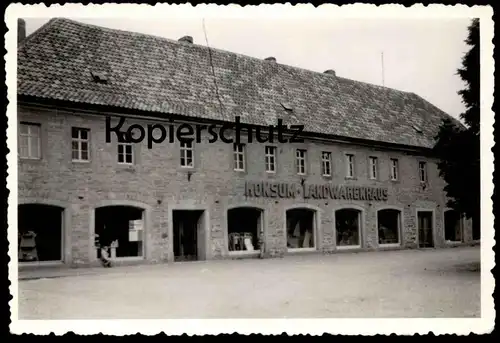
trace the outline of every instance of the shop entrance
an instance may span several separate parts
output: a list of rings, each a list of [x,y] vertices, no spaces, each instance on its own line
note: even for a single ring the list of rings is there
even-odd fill
[[[174,261],[185,261],[204,260],[206,257],[205,244],[206,240],[205,233],[205,215],[203,210],[173,210],[173,237]]]
[[[418,238],[420,248],[429,248],[434,247],[433,232],[433,213],[430,211],[420,211],[417,213],[418,223]]]
[[[287,249],[308,249],[315,248],[315,211],[307,208],[300,208],[295,209],[286,210],[287,243]]]
[[[138,207],[113,205],[97,208],[95,211],[95,230],[97,257],[100,258],[100,246],[105,246],[110,248],[110,258],[144,258],[144,210]]]
[[[18,206],[18,262],[61,262],[63,259],[63,208],[56,206],[40,204],[23,204]]]

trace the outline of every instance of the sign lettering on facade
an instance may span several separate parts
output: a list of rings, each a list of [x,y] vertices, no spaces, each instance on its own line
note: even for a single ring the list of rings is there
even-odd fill
[[[381,187],[357,186],[349,186],[329,184],[322,185],[312,184],[306,184],[300,185],[289,183],[259,182],[252,182],[246,181],[244,195],[250,197],[290,198],[302,197],[305,199],[322,199],[345,200],[385,201],[388,199],[388,189]]]

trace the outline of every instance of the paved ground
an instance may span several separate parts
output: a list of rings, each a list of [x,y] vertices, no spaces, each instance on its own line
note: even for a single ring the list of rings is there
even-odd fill
[[[141,319],[245,317],[249,318],[348,317],[480,317],[480,296],[479,247],[462,247],[452,249],[397,251],[324,255],[290,256],[283,259],[190,262],[164,265],[102,269],[103,273],[49,279],[23,280],[19,281],[19,319]]]

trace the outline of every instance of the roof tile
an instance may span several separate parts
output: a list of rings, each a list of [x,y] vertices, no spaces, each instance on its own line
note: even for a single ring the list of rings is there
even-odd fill
[[[220,50],[194,44],[183,44],[173,40],[89,25],[57,17],[26,39],[18,50],[18,94],[53,99],[191,116],[202,116],[208,119],[233,121],[238,115],[244,123],[262,125],[276,124],[278,118],[285,118],[284,124],[303,124],[306,132],[334,135],[427,148],[431,148],[442,119],[450,117],[417,95],[335,76],[279,64]],[[97,83],[93,81],[91,72],[107,75],[108,83]],[[420,126],[424,132],[418,134],[412,125]],[[281,103],[291,107],[294,111],[285,111]]]

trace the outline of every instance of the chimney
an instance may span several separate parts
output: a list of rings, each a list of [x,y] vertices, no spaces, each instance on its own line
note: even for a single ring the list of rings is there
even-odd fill
[[[264,59],[266,60],[264,61],[276,62],[276,58],[274,57],[268,57]]]
[[[193,38],[190,36],[185,36],[183,37],[178,40],[179,42],[183,42],[193,44]]]
[[[336,76],[336,72],[334,70],[330,69],[328,70],[327,70],[323,73],[328,74],[334,76]]]
[[[18,44],[23,41],[26,37],[26,24],[24,19],[19,18],[18,21]]]

